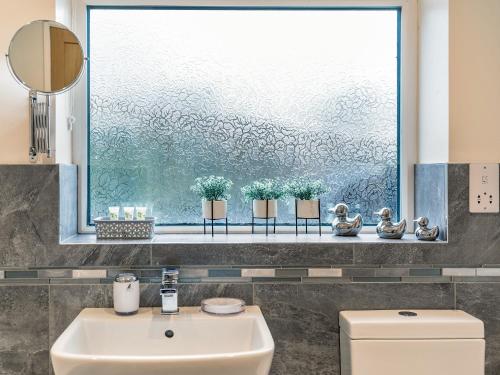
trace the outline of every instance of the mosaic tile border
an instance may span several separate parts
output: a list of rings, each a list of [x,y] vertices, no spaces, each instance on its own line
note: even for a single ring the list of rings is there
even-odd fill
[[[442,283],[476,281],[500,282],[500,267],[487,266],[474,268],[466,267],[378,267],[372,266],[356,267],[347,266],[343,267],[320,267],[308,268],[286,267],[253,268],[249,267],[179,267],[179,283],[309,283],[314,282],[321,283],[328,282],[332,283],[359,282],[371,283],[384,282],[425,282]],[[112,283],[114,277],[120,272],[131,272],[137,274],[142,283],[159,283],[161,279],[161,268],[135,268],[106,268],[86,269],[48,268],[10,269],[0,270],[0,283],[65,284],[91,283],[104,284]]]

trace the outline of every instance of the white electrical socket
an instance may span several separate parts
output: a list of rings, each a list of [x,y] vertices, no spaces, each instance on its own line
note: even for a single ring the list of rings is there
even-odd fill
[[[500,182],[499,177],[499,164],[470,164],[469,171],[469,208],[471,213],[498,213],[500,208],[499,201],[499,186]]]

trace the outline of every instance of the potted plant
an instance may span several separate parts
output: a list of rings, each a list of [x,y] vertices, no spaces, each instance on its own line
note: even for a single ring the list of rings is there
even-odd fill
[[[308,178],[299,178],[287,182],[284,187],[286,195],[295,198],[296,202],[296,215],[298,218],[311,219],[316,219],[320,217],[318,197],[323,194],[326,193],[331,189],[321,180],[312,180]]]
[[[264,179],[253,182],[241,188],[241,191],[246,201],[252,200],[253,213],[253,217],[258,218],[277,218],[277,200],[284,196],[284,191],[282,186],[277,180],[271,179]]]
[[[234,183],[232,181],[221,176],[213,176],[195,178],[195,183],[190,189],[197,194],[202,200],[202,214],[204,219],[215,220],[227,218],[227,200],[231,197],[228,193]]]

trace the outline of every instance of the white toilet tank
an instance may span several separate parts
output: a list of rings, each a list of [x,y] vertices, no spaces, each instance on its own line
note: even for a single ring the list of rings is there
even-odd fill
[[[485,375],[485,354],[484,327],[482,321],[462,311],[456,310],[413,310],[409,311],[393,310],[375,310],[371,311],[344,311],[340,313],[341,375]]]

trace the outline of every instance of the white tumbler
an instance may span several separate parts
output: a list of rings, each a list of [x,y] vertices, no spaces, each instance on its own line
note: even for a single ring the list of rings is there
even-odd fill
[[[140,294],[139,281],[136,275],[129,273],[121,273],[115,277],[113,285],[113,299],[115,312],[120,315],[129,315],[137,313],[139,306]]]

